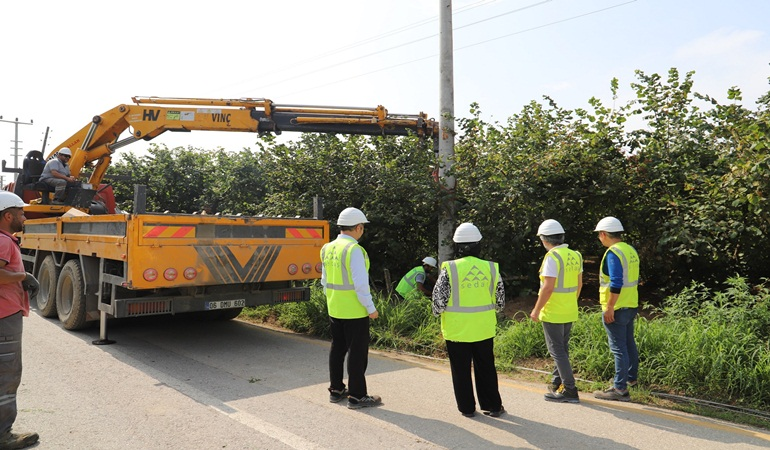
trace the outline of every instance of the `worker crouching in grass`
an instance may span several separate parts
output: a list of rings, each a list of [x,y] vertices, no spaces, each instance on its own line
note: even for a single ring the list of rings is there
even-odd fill
[[[432,290],[435,285],[435,271],[437,262],[435,258],[429,256],[422,259],[422,265],[415,267],[403,276],[396,288],[396,291],[401,298],[406,299],[421,295],[428,297],[432,297]]]
[[[477,227],[470,223],[463,223],[456,229],[453,238],[457,260],[442,262],[440,273],[433,291],[433,315],[441,317],[441,330],[446,343],[450,364],[455,397],[458,409],[464,417],[474,417],[476,408],[471,371],[472,366],[480,408],[487,416],[498,417],[505,412],[499,392],[493,345],[497,322],[496,311],[502,311],[505,304],[505,294],[498,263],[479,259],[481,234]]]

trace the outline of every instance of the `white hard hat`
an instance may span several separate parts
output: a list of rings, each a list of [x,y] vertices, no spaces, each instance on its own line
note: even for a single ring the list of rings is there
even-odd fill
[[[60,154],[65,155],[72,156],[72,154],[69,148],[65,147],[63,147],[57,152]]]
[[[354,226],[363,223],[369,223],[363,212],[356,208],[350,207],[343,210],[340,214],[337,221],[337,226]]]
[[[436,266],[437,268],[437,261],[435,258],[431,257],[425,257],[422,261],[423,263],[435,268]]]
[[[482,239],[482,235],[477,227],[471,223],[464,223],[459,225],[454,234],[453,239],[454,243],[471,243],[478,242]]]
[[[600,220],[597,225],[594,231],[617,232],[623,232],[624,229],[621,223],[616,217],[609,216]]]
[[[565,234],[564,229],[558,221],[551,219],[547,219],[541,223],[537,231],[537,236],[547,236],[561,234]]]
[[[21,198],[15,194],[11,192],[5,191],[0,191],[0,212],[6,210],[6,209],[15,207],[20,208],[28,205]]]

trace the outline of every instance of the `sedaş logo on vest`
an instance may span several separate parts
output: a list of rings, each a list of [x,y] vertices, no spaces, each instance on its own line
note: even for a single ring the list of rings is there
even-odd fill
[[[342,265],[341,260],[341,256],[338,252],[338,248],[332,247],[328,252],[324,259],[324,263],[328,269],[339,269]]]
[[[570,271],[579,270],[580,266],[580,262],[578,258],[573,254],[569,254],[567,260],[565,264],[567,270]]]
[[[489,285],[489,279],[479,268],[474,265],[465,277],[461,282],[461,287],[466,288],[476,288],[485,287]]]

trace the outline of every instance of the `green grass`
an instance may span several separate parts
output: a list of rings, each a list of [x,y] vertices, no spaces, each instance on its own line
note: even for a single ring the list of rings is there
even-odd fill
[[[650,314],[654,320],[639,316],[636,322],[636,338],[640,354],[640,380],[645,389],[639,391],[634,400],[655,403],[649,391],[669,393],[770,412],[770,344],[770,292],[765,285],[749,286],[741,277],[727,279],[724,290],[717,291],[695,284],[668,298]],[[387,350],[406,351],[429,356],[445,357],[445,345],[441,336],[439,319],[432,315],[430,299],[420,298],[398,301],[375,294],[375,301],[380,317],[371,323],[372,346]],[[614,362],[609,350],[600,310],[583,309],[573,327],[570,345],[571,358],[577,377],[592,381],[590,389],[606,386],[614,373]],[[523,312],[511,318],[500,318],[495,343],[495,352],[499,370],[512,373],[522,361],[541,360],[544,367],[550,364],[541,324],[531,321]],[[312,294],[310,302],[245,309],[241,317],[258,322],[269,321],[295,331],[329,338],[329,329],[325,298],[319,285],[315,283],[311,287]],[[704,411],[707,407],[689,407],[691,412]]]

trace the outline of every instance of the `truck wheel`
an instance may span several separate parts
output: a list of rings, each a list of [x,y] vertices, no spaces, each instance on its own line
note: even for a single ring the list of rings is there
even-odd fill
[[[54,317],[57,315],[56,300],[57,280],[59,271],[54,262],[53,257],[49,255],[45,257],[40,266],[37,279],[40,285],[40,289],[36,298],[37,308],[40,314],[45,317]]]
[[[62,269],[58,280],[56,292],[56,305],[59,319],[66,330],[75,330],[83,328],[86,323],[86,301],[84,293],[84,285],[82,271],[79,261],[74,259],[67,262]]]

